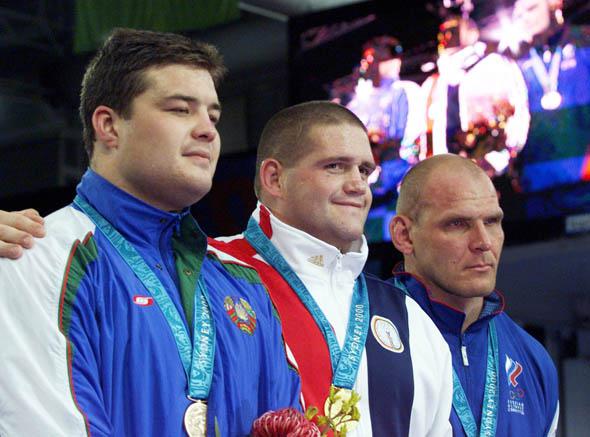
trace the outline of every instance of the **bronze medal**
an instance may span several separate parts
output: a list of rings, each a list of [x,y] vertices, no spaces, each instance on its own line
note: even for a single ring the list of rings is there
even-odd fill
[[[202,437],[206,436],[207,407],[206,401],[201,400],[194,400],[194,402],[190,404],[185,413],[184,418],[184,423],[185,429],[189,437]]]

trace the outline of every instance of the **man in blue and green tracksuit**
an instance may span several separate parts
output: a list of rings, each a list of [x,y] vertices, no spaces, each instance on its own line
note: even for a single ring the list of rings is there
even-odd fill
[[[3,369],[0,373],[0,435],[136,436],[248,435],[254,420],[268,410],[299,405],[299,376],[288,366],[278,318],[255,270],[219,251],[212,252],[188,208],[209,191],[219,152],[219,137],[215,125],[221,112],[214,85],[224,70],[215,49],[177,35],[120,29],[113,33],[88,67],[82,87],[81,110],[91,165],[78,187],[75,202],[46,218],[47,236],[17,262],[0,261],[0,288],[2,292],[0,358]]]

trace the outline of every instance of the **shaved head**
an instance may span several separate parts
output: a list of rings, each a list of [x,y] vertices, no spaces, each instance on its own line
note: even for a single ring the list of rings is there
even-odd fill
[[[433,156],[419,163],[408,171],[402,181],[396,208],[397,214],[407,216],[414,220],[418,220],[420,213],[430,202],[430,196],[423,195],[428,191],[430,184],[438,184],[439,181],[446,179],[445,176],[460,173],[471,178],[482,178],[489,179],[485,172],[472,161],[454,154],[444,154]]]
[[[397,213],[391,220],[390,229],[394,245],[403,254],[406,271],[420,278],[433,298],[466,313],[464,329],[478,317],[483,304],[483,298],[493,291],[504,238],[502,226],[503,212],[499,205],[496,191],[489,177],[473,161],[451,154],[435,156],[421,162],[408,172],[401,184]]]

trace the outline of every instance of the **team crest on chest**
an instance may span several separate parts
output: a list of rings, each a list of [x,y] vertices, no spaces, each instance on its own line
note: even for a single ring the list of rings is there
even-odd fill
[[[404,346],[396,326],[388,319],[380,316],[374,315],[371,320],[371,330],[375,338],[380,345],[387,350],[397,353],[400,353],[404,351]]]
[[[517,413],[523,415],[525,414],[524,407],[525,391],[519,383],[518,379],[524,371],[523,367],[520,363],[506,355],[505,364],[505,369],[509,393],[507,401],[507,411],[511,413]]]
[[[248,302],[244,298],[238,297],[226,296],[224,300],[224,307],[232,322],[242,331],[252,336],[256,328],[256,314]]]

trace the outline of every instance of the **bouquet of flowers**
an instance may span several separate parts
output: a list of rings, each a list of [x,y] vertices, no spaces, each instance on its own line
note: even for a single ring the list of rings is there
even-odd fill
[[[253,437],[277,437],[281,436],[292,437],[321,437],[320,431],[316,424],[307,419],[302,413],[292,408],[287,408],[276,411],[269,411],[264,414],[254,422],[251,435]]]
[[[334,437],[345,437],[347,433],[356,427],[360,418],[360,413],[357,406],[360,396],[352,390],[345,389],[332,386],[330,390],[330,394],[324,405],[324,415],[319,414],[319,410],[315,407],[308,408],[305,415],[292,408],[267,412],[254,422],[251,435],[255,437],[317,437],[326,436],[330,431]]]
[[[494,116],[489,118],[483,116],[473,119],[469,124],[467,131],[459,131],[454,137],[449,146],[449,150],[454,152],[462,156],[472,159],[480,165],[491,177],[506,170],[506,166],[492,166],[489,161],[491,156],[490,152],[504,152],[508,157],[506,164],[511,163],[516,157],[517,153],[516,149],[507,146],[506,124],[509,119],[514,113],[514,106],[510,104],[507,100],[502,99],[493,103],[493,112]],[[511,166],[507,169],[510,174]]]

